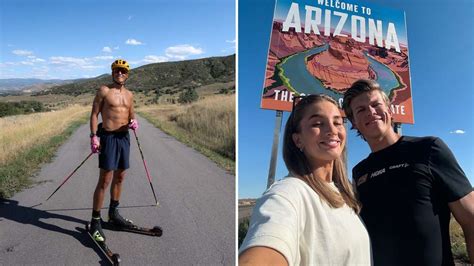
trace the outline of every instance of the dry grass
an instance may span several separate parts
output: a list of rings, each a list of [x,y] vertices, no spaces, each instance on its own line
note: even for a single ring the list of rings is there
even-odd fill
[[[197,149],[228,170],[234,172],[235,162],[235,95],[215,95],[209,96],[194,103],[188,105],[166,104],[145,106],[138,109],[139,112],[165,132],[188,144]]]
[[[197,137],[196,142],[203,146],[215,151],[228,158],[235,159],[235,98],[227,96],[218,96],[214,97],[209,97],[188,107],[185,112],[177,115],[176,118],[177,125],[193,135]]]
[[[450,236],[453,256],[455,260],[456,263],[462,263],[460,264],[469,263],[469,257],[468,257],[464,234],[460,225],[456,221],[453,216],[452,218],[451,216],[450,227]]]
[[[14,160],[19,153],[29,149],[35,145],[49,141],[51,137],[61,133],[74,121],[76,121],[85,116],[87,112],[90,112],[90,107],[74,105],[58,111],[6,117],[0,119],[0,148],[0,167]]]

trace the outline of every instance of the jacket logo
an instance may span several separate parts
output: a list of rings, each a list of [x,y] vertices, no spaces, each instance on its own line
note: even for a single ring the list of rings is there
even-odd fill
[[[409,164],[407,163],[400,163],[402,164],[393,165],[389,167],[390,171],[392,169],[402,168],[405,168],[409,166]]]
[[[366,174],[362,176],[357,179],[356,185],[359,186],[363,183],[366,182],[368,175],[369,174]]]
[[[367,179],[370,179],[378,176],[383,174],[387,172],[387,168],[383,168],[381,169],[371,173],[369,178],[369,174],[366,174],[359,177],[356,182],[356,185],[359,186],[367,181]],[[407,163],[400,163],[402,164],[398,164],[390,166],[388,168],[389,171],[401,168],[405,168],[409,166],[409,164]]]
[[[382,168],[384,169],[381,169],[372,173],[370,177],[371,178],[378,176],[386,172],[386,168]]]

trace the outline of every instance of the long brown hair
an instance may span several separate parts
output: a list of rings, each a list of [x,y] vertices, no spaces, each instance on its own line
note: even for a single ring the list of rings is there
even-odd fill
[[[337,102],[327,95],[319,94],[321,95],[314,95],[306,96],[300,100],[298,104],[294,106],[293,110],[289,117],[285,127],[283,143],[283,158],[288,169],[291,174],[302,179],[325,201],[333,208],[337,208],[342,207],[345,203],[357,213],[360,211],[360,206],[353,193],[352,186],[347,177],[345,161],[345,147],[340,157],[334,160],[333,166],[332,177],[333,182],[339,190],[340,194],[334,191],[326,182],[319,178],[314,176],[309,166],[310,165],[304,153],[300,151],[294,142],[292,136],[295,133],[299,133],[301,128],[300,123],[306,111],[306,107],[318,102],[327,101],[338,107]]]

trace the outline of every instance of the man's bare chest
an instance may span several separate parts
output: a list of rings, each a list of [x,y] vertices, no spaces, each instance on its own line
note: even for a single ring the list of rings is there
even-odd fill
[[[130,103],[130,98],[126,93],[122,92],[114,91],[110,91],[107,95],[105,99],[105,104],[110,107],[122,107],[129,108],[131,104]]]

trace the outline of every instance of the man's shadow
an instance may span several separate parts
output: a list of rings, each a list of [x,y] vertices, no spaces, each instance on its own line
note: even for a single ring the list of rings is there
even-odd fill
[[[102,265],[108,265],[110,264],[108,260],[98,247],[92,241],[89,236],[86,235],[85,224],[88,222],[86,221],[69,216],[36,209],[35,208],[18,205],[18,201],[0,198],[0,221],[6,219],[14,221],[18,223],[33,225],[43,229],[68,235],[73,237],[83,245],[93,249],[99,256],[103,260],[99,263]],[[75,227],[76,231],[73,231],[62,228],[55,225],[44,222],[47,219],[59,219],[76,223],[77,223],[81,226]]]

